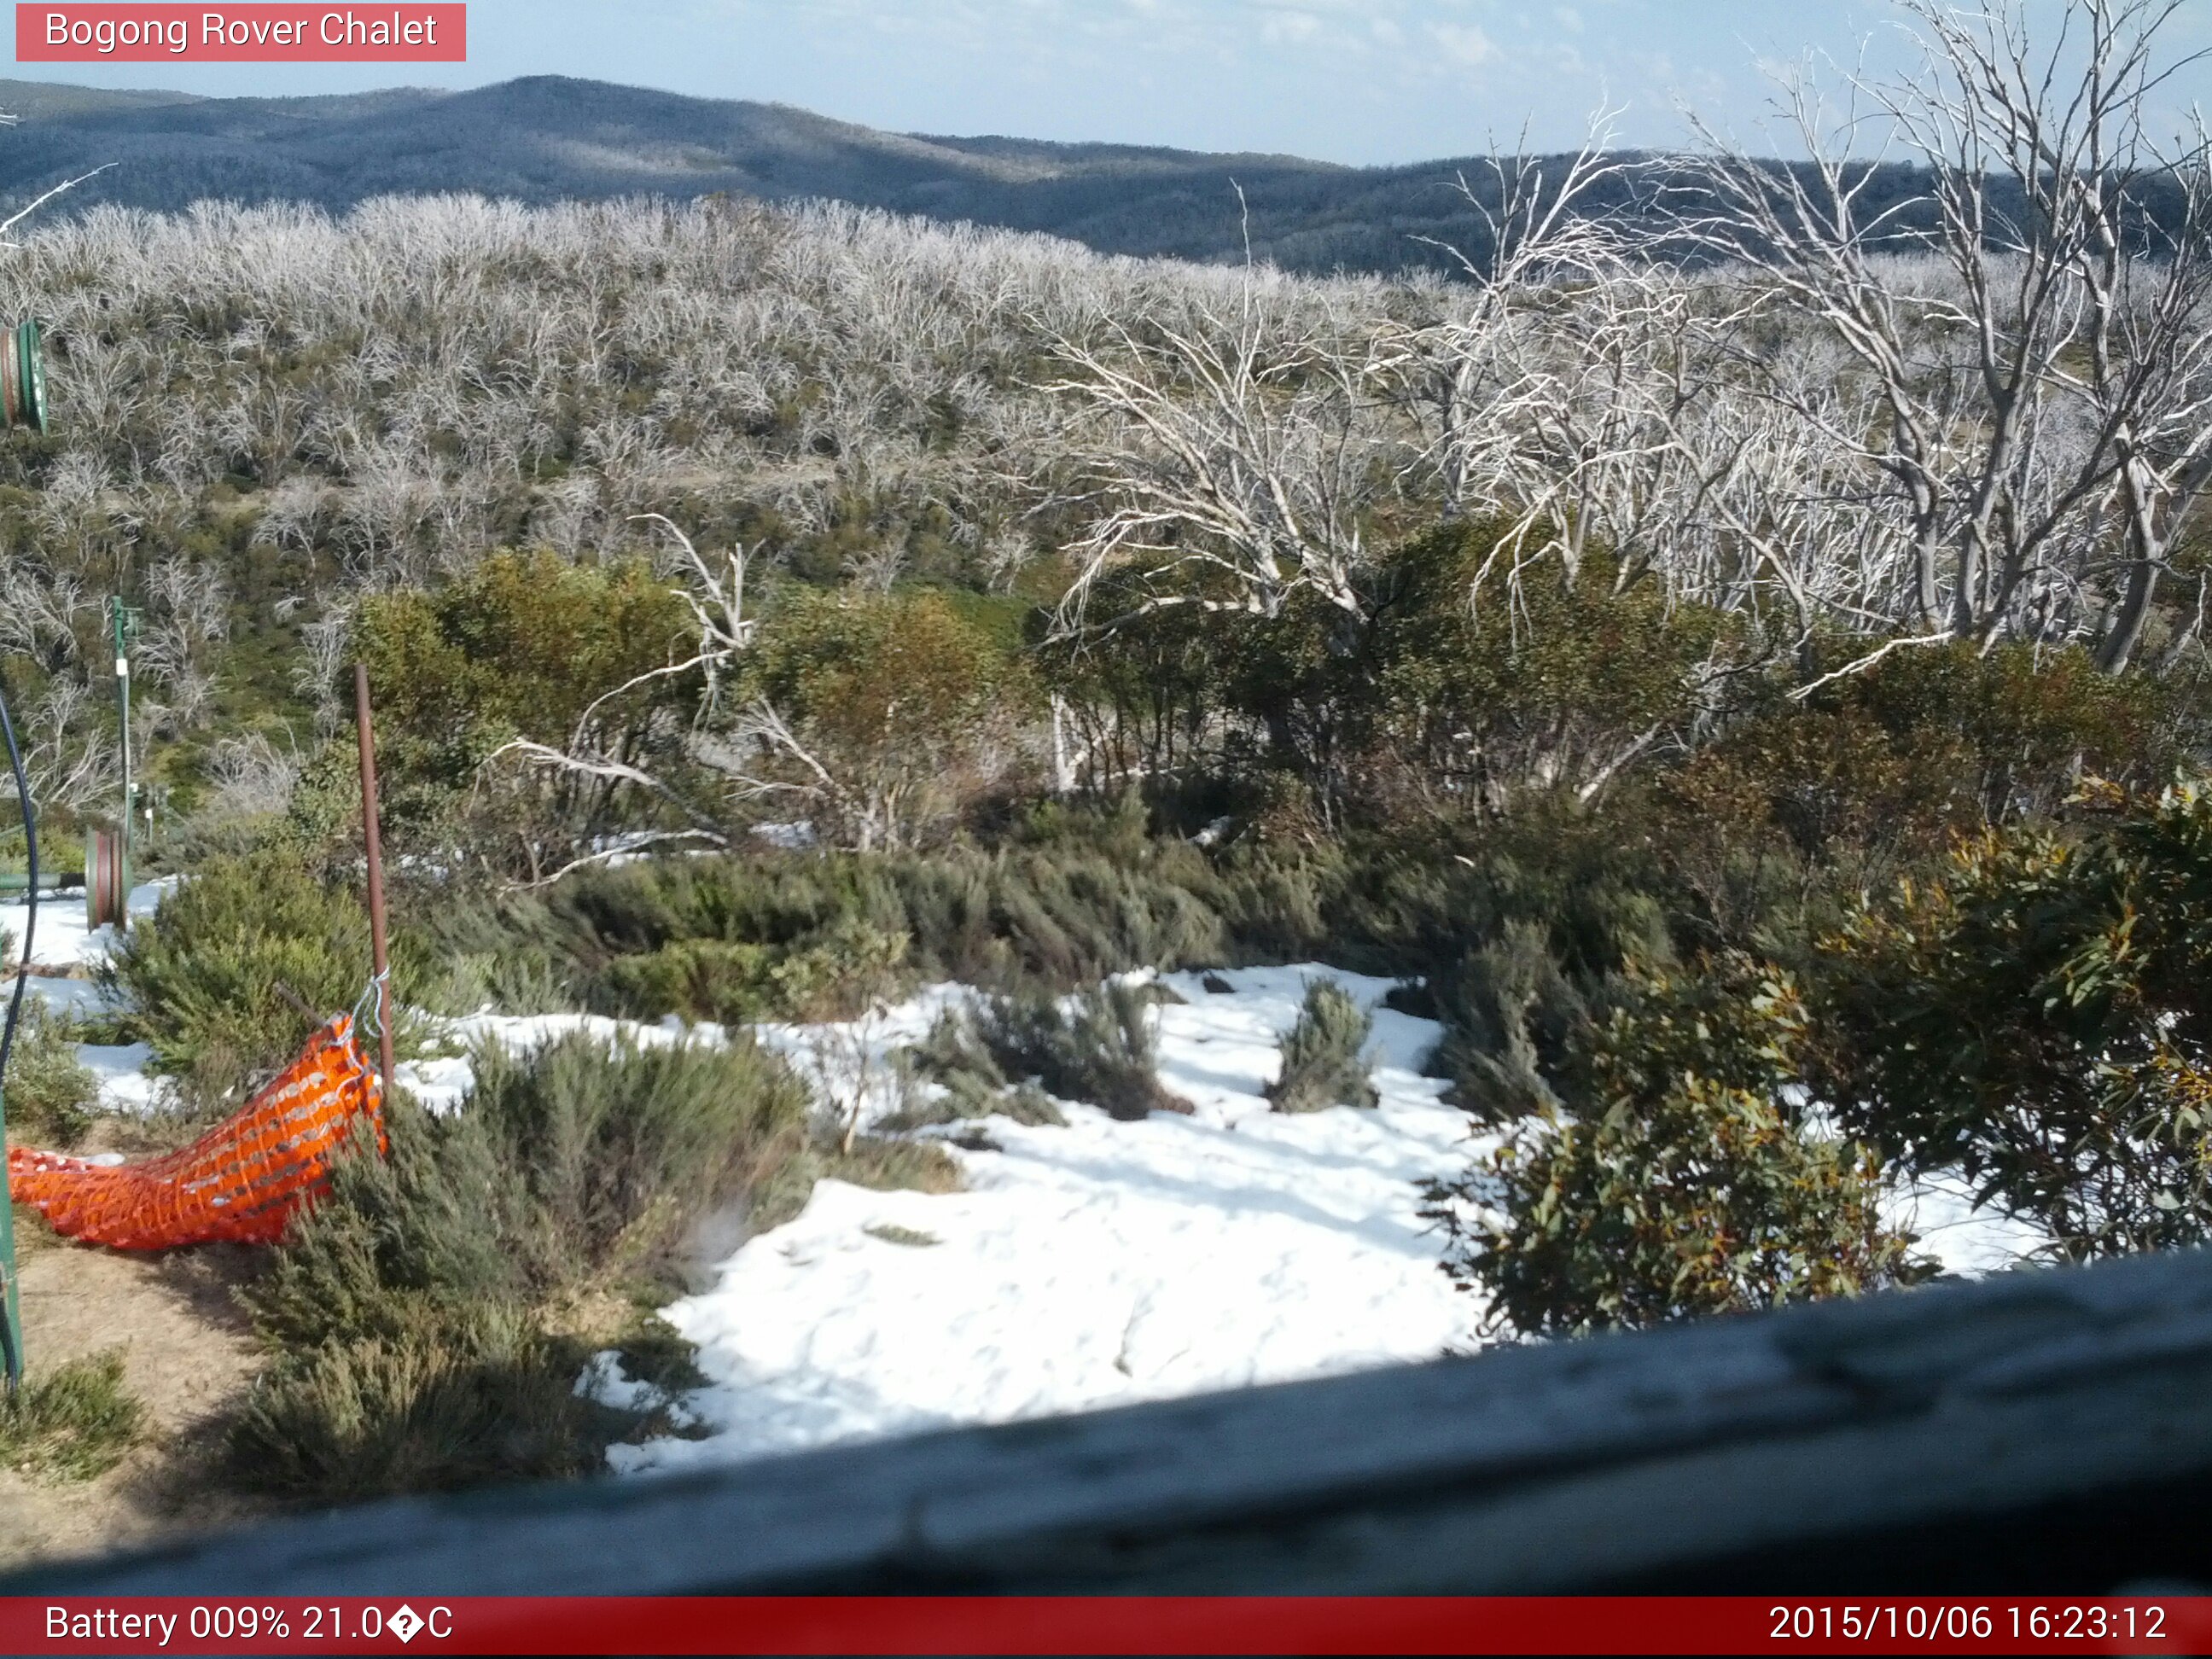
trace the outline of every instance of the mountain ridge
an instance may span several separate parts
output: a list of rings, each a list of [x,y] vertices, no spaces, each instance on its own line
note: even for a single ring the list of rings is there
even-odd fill
[[[100,203],[173,211],[199,198],[306,201],[337,211],[378,194],[458,190],[533,202],[646,194],[688,197],[719,191],[779,201],[808,197],[1071,237],[1105,252],[1219,261],[1243,257],[1238,190],[1251,209],[1253,252],[1295,270],[1391,270],[1444,263],[1420,237],[1449,242],[1476,234],[1475,217],[1453,181],[1465,157],[1390,167],[1360,167],[1282,155],[1190,151],[1160,146],[884,131],[780,103],[712,99],[565,76],[532,76],[463,91],[406,88],[290,98],[231,98],[0,79],[0,105],[22,118],[0,138],[0,200],[17,206],[55,183],[112,161],[121,164],[64,198],[51,210],[77,212]]]

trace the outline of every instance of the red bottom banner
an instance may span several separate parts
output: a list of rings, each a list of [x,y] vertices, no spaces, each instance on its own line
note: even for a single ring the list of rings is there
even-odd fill
[[[417,1596],[404,1598],[0,1598],[0,1651],[25,1655],[1381,1655],[1872,1653],[2212,1653],[2212,1598],[1403,1597],[707,1597],[538,1599]]]

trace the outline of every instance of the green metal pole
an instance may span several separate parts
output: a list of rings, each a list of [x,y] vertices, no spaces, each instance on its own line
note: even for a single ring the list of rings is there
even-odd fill
[[[24,1369],[24,1353],[21,1313],[21,1290],[13,1224],[12,1193],[6,1202],[0,1202],[0,1305],[4,1305],[4,1330],[0,1330],[0,1342],[4,1342],[4,1378],[7,1395],[12,1399],[21,1384]],[[0,1088],[0,1139],[4,1139],[5,1124],[4,1088]],[[0,1174],[0,1184],[5,1184],[5,1174]]]
[[[5,1074],[27,983],[35,927],[39,874],[35,813],[4,688],[0,688],[0,730],[15,784],[27,842],[27,898],[21,962],[0,1034],[0,1149],[5,1148]],[[25,1366],[21,1312],[21,1292],[13,1226],[12,1201],[4,1162],[0,1162],[0,1342],[7,1395],[12,1400],[21,1382]]]
[[[0,1341],[4,1341],[4,1378],[7,1395],[12,1398],[20,1386],[25,1364],[21,1313],[21,1290],[13,1224],[12,1193],[9,1193],[6,1202],[0,1202],[0,1305],[4,1305],[4,1330],[0,1330]],[[0,1143],[4,1143],[5,1127],[4,1087],[0,1085]],[[5,1173],[0,1173],[0,1185],[5,1185]]]
[[[48,428],[40,332],[35,322],[27,320],[0,337],[0,423]],[[11,1197],[4,1162],[0,1162],[0,1342],[7,1395],[12,1401],[24,1376],[24,1348]],[[26,906],[21,968],[27,971],[31,960],[38,902],[39,873],[35,812],[4,687],[0,687],[0,732],[15,783],[27,847]],[[5,1156],[5,1075],[29,975],[19,970],[0,1033],[0,1157]]]
[[[118,886],[119,910],[114,923],[118,934],[127,928],[135,809],[135,784],[132,774],[132,747],[130,714],[131,687],[129,647],[136,632],[136,617],[118,595],[112,600],[113,638],[119,702],[123,806],[119,853]]]

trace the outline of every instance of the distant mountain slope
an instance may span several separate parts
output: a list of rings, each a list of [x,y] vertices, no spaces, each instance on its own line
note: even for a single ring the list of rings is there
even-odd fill
[[[170,210],[202,198],[306,200],[336,210],[384,192],[470,191],[532,202],[653,194],[684,198],[718,191],[775,199],[820,197],[942,218],[1056,234],[1108,252],[1214,261],[1242,258],[1241,187],[1255,256],[1301,272],[1456,270],[1449,248],[1483,250],[1484,226],[1458,185],[1462,174],[1480,188],[1492,178],[1486,157],[1455,158],[1386,168],[1358,168],[1274,155],[1205,153],[1137,146],[887,133],[780,105],[704,99],[568,77],[538,76],[459,93],[410,88],[292,99],[225,99],[0,80],[0,105],[22,119],[0,134],[0,208],[110,161],[121,164],[55,204],[64,213],[103,201]],[[1924,175],[1888,164],[1859,200],[1863,222],[1925,189]],[[1607,210],[1635,212],[1624,187],[1588,199]],[[1656,236],[1679,221],[1653,212],[1643,221]],[[1998,180],[1996,204],[2016,208],[2013,187]],[[1904,229],[1924,218],[1909,211],[1893,222]]]
[[[719,191],[775,198],[816,197],[1071,236],[1105,251],[1212,259],[1242,257],[1237,185],[1249,201],[1254,252],[1297,270],[1394,270],[1439,259],[1418,237],[1469,241],[1476,226],[1453,183],[1461,161],[1365,170],[1277,155],[1208,154],[1130,146],[888,134],[777,105],[705,99],[547,76],[456,93],[411,89],[296,99],[220,99],[0,81],[0,104],[23,119],[0,137],[0,198],[18,204],[58,180],[112,160],[122,164],[68,198],[72,208],[102,201],[170,210],[202,198],[308,200],[335,209],[387,191],[469,191],[531,200],[653,193],[684,197]]]

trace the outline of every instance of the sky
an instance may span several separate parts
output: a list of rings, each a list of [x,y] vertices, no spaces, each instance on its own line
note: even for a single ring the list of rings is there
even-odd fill
[[[1283,153],[1352,164],[1386,164],[1515,148],[1555,149],[1578,143],[1600,106],[1615,107],[1614,143],[1656,149],[1686,141],[1685,106],[1755,149],[1788,151],[1784,139],[1760,142],[1769,68],[1816,54],[1893,66],[1902,62],[1901,10],[1888,0],[1592,0],[1526,4],[1503,0],[470,0],[470,61],[453,65],[25,65],[20,77],[247,96],[349,91],[398,84],[469,87],[538,73],[594,78],[705,96],[777,101],[889,131],[1152,144],[1209,150]],[[2212,0],[2188,0],[2170,30],[2177,53],[2212,47]],[[2212,107],[2212,64],[2196,64],[2173,84],[2169,114],[2194,100]],[[2065,0],[2004,0],[2033,26],[2048,27]]]

